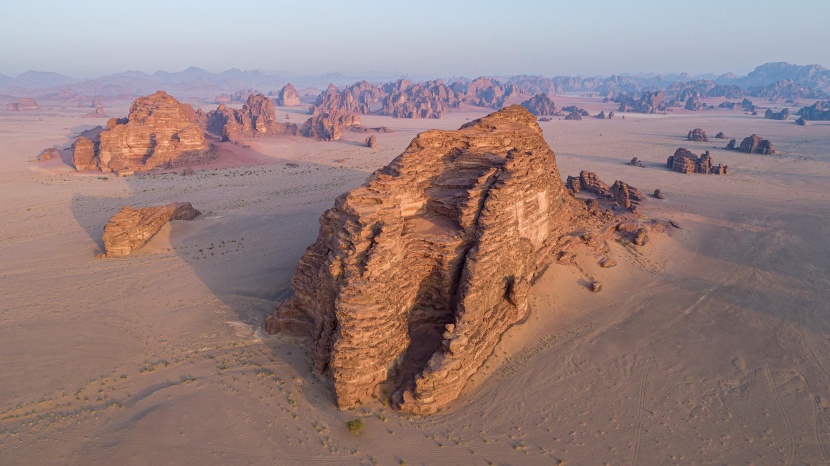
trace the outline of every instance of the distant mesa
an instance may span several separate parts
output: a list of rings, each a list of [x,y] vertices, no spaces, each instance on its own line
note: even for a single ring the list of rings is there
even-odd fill
[[[277,123],[275,109],[271,101],[264,94],[250,94],[241,109],[233,109],[221,104],[217,109],[207,113],[205,119],[205,129],[210,133],[221,138],[222,141],[236,141],[242,138],[259,136],[263,135],[298,134],[298,128],[296,124],[288,123]]]
[[[38,105],[34,98],[20,98],[15,102],[9,102],[7,105],[7,111],[27,111],[38,110]]]
[[[731,139],[726,148],[728,150],[735,150],[746,153],[754,153],[766,155],[771,154],[775,154],[776,152],[772,144],[769,140],[764,139],[756,134],[750,136],[743,139],[743,140],[738,147],[736,139]]]
[[[822,120],[830,120],[830,101],[816,101],[813,105],[804,107],[798,111],[798,114],[806,120],[811,120],[815,121]]]
[[[108,118],[109,116],[105,113],[104,108],[103,106],[97,106],[94,111],[88,113],[83,116],[85,118]]]
[[[688,110],[693,111],[697,111],[701,110],[702,106],[700,101],[692,97],[690,97],[686,100],[685,105],[685,109]]]
[[[547,94],[544,93],[538,94],[529,99],[526,100],[520,104],[536,116],[547,116],[556,115],[557,111],[554,103]]]
[[[359,127],[361,124],[359,117],[354,114],[344,114],[337,110],[332,110],[328,112],[318,112],[306,121],[300,129],[300,134],[305,137],[314,138],[319,140],[330,141],[339,140],[343,131],[352,127]]]
[[[104,228],[103,239],[105,251],[100,257],[112,258],[125,256],[138,249],[151,239],[167,222],[174,220],[191,220],[202,213],[195,209],[189,202],[179,203],[175,202],[167,205],[142,208],[134,208],[130,206],[126,206],[110,218]]]
[[[300,97],[297,91],[294,86],[290,82],[281,88],[276,99],[276,105],[282,107],[290,107],[297,106],[301,105]]]
[[[779,112],[775,112],[770,109],[767,109],[764,116],[765,119],[781,120],[785,121],[789,119],[789,109],[785,108]]]
[[[186,163],[210,157],[210,148],[197,121],[197,115],[189,105],[180,103],[163,91],[159,91],[154,94],[136,99],[133,103],[127,118],[110,119],[106,127],[95,134],[83,135],[74,142],[72,161],[77,170],[97,169],[104,172],[119,171],[131,172],[148,170],[157,167],[174,166],[179,163]]]
[[[670,170],[684,174],[689,173],[708,174],[725,175],[729,174],[729,170],[728,166],[721,164],[715,166],[708,150],[700,158],[688,150],[684,148],[678,148],[673,155],[668,157],[667,162],[667,166]]]
[[[750,112],[755,110],[755,105],[751,101],[745,98],[740,102],[731,102],[729,101],[720,103],[717,107],[722,108],[733,110],[737,109]]]
[[[688,141],[699,142],[709,142],[705,132],[700,128],[696,128],[689,131],[687,138]]]

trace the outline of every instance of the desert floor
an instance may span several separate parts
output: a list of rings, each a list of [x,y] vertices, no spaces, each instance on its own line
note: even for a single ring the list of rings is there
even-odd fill
[[[417,132],[431,128],[454,129],[488,110],[450,112],[443,120],[399,120],[378,116],[360,117],[367,126],[389,125],[395,132],[379,135],[376,149],[362,147],[364,134],[346,133],[342,141],[325,143],[290,137],[250,140],[251,149],[225,144],[223,158],[187,177],[175,172],[122,178],[74,171],[65,160],[34,161],[41,148],[67,147],[77,132],[106,121],[80,118],[88,110],[43,101],[41,111],[0,114],[0,464],[562,464],[830,464],[830,121],[804,127],[728,111],[643,115],[626,114],[624,119],[541,122],[563,177],[587,168],[609,184],[619,178],[648,193],[660,187],[667,199],[648,198],[640,209],[645,215],[677,221],[681,229],[639,248],[613,243],[617,268],[601,269],[586,256],[583,270],[553,264],[534,288],[530,319],[509,331],[486,366],[449,410],[429,417],[404,416],[377,401],[353,411],[337,411],[330,389],[310,371],[304,347],[289,337],[264,335],[261,321],[287,292],[295,262],[317,235],[318,217],[336,198],[403,151]],[[191,222],[170,223],[138,253],[123,259],[98,259],[104,222],[123,205],[145,206],[188,200],[206,215]],[[665,159],[681,146],[730,165],[730,176],[683,175],[665,170]],[[765,156],[723,151],[726,141],[711,138],[720,130],[738,140],[755,132],[772,140],[780,154]],[[597,98],[555,98],[559,106],[576,103],[594,112],[614,109]],[[700,126],[710,135],[710,143],[685,142],[686,132]],[[582,284],[587,273],[604,282],[603,292],[592,294]],[[358,438],[346,431],[346,421],[363,417],[366,429]],[[129,102],[107,103],[107,114],[126,115]],[[277,109],[301,123],[304,108]],[[624,165],[636,155],[646,168]]]

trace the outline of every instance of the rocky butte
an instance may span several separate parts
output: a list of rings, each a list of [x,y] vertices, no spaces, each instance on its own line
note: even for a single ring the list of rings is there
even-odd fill
[[[234,141],[244,137],[252,137],[264,135],[297,134],[298,130],[297,125],[289,123],[277,123],[275,109],[272,103],[265,95],[251,93],[241,109],[233,109],[221,104],[216,110],[209,112],[206,117],[206,130],[210,133],[220,137],[224,141]]]
[[[531,98],[521,103],[521,105],[529,110],[533,115],[540,116],[545,116],[556,115],[557,111],[554,103],[547,94],[543,93],[542,94],[538,94]]]
[[[112,258],[125,256],[138,249],[148,241],[168,222],[174,220],[191,220],[202,213],[195,209],[189,202],[181,203],[174,203],[166,205],[142,208],[133,208],[129,206],[125,206],[108,221],[104,229],[103,238],[105,253],[100,256]]]
[[[276,105],[283,107],[298,106],[301,104],[299,95],[295,88],[292,84],[288,83],[280,90],[278,96],[276,100]]]
[[[181,103],[163,91],[159,91],[154,94],[136,99],[133,103],[127,118],[113,119],[108,120],[106,129],[91,138],[79,137],[73,144],[74,151],[72,161],[77,170],[98,169],[105,172],[122,170],[126,172],[148,170],[156,167],[172,165],[179,159],[191,160],[207,157],[210,147],[205,138],[202,130],[197,123],[197,115],[189,105]]]
[[[371,176],[363,185],[339,197],[332,208],[322,214],[318,238],[299,261],[291,282],[294,295],[279,305],[265,323],[269,333],[288,331],[310,336],[311,356],[315,370],[328,375],[340,409],[352,408],[380,392],[380,383],[391,383],[391,402],[405,412],[431,414],[456,398],[468,379],[480,368],[506,330],[527,315],[530,285],[572,233],[592,217],[584,203],[573,197],[562,183],[555,159],[534,116],[521,106],[511,106],[451,131],[430,130],[419,134],[402,154]]]
[[[715,166],[708,150],[700,158],[685,148],[678,148],[673,155],[668,157],[667,162],[667,167],[672,170],[681,173],[689,173],[712,174],[724,175],[729,174],[729,170],[728,166],[721,164]]]

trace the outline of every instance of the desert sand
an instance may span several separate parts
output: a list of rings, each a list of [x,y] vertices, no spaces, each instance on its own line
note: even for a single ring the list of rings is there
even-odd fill
[[[602,269],[590,255],[579,256],[579,268],[553,264],[534,287],[530,318],[509,330],[486,365],[449,410],[426,417],[405,416],[378,402],[350,411],[337,411],[331,390],[311,371],[302,341],[263,333],[262,320],[289,291],[288,281],[299,257],[316,236],[320,214],[339,196],[400,153],[417,132],[431,128],[452,129],[489,112],[484,108],[450,112],[441,120],[411,120],[361,115],[365,126],[389,126],[373,150],[363,146],[364,134],[346,132],[339,142],[317,142],[294,136],[247,140],[250,149],[224,142],[220,159],[183,177],[180,170],[118,178],[103,173],[75,173],[67,157],[36,163],[35,156],[46,147],[66,148],[78,132],[104,122],[81,117],[88,111],[40,101],[40,110],[24,113],[0,112],[0,422],[0,464],[700,464],[830,464],[830,160],[830,121],[805,127],[729,111],[673,112],[668,115],[617,114],[616,119],[540,122],[564,177],[590,169],[608,183],[620,178],[647,193],[661,188],[666,200],[647,199],[639,210],[646,215],[675,221],[681,228],[640,248],[613,243],[616,268]],[[189,201],[205,215],[192,221],[170,223],[139,252],[120,259],[98,259],[104,223],[124,205],[160,205],[175,201]],[[766,156],[722,150],[727,141],[689,142],[684,139],[693,127],[739,139],[755,133],[771,140],[780,153]],[[666,170],[664,161],[680,146],[730,166],[729,176],[684,175]],[[557,106],[576,104],[595,113],[617,109],[597,98],[555,96]],[[278,120],[304,121],[304,107],[277,108]],[[360,417],[367,427],[359,437],[348,433],[345,422]],[[585,277],[597,277],[605,285],[599,294],[587,291]],[[106,112],[124,116],[130,102],[111,102]],[[624,165],[636,155],[646,168]]]

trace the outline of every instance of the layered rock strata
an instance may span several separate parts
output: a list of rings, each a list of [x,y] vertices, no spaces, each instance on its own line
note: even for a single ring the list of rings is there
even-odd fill
[[[725,175],[729,173],[729,169],[727,165],[720,164],[715,166],[708,150],[699,157],[688,150],[684,148],[678,148],[673,155],[668,157],[667,162],[667,166],[670,170],[685,174],[686,173],[712,174]]]
[[[192,207],[190,202],[172,203],[167,205],[142,208],[133,208],[129,206],[125,206],[108,221],[104,229],[103,238],[105,253],[102,257],[120,257],[125,256],[138,249],[148,241],[168,222],[174,220],[191,220],[202,213]]]
[[[573,230],[579,215],[587,216],[585,205],[569,195],[559,176],[554,155],[543,138],[535,117],[522,107],[512,106],[467,124],[456,131],[429,131],[419,134],[399,157],[373,175],[365,184],[338,198],[334,206],[322,216],[319,237],[298,263],[291,284],[295,294],[277,307],[265,324],[268,332],[293,331],[311,335],[311,356],[316,370],[328,374],[340,408],[350,408],[379,392],[379,384],[390,381],[395,387],[391,400],[404,411],[423,414],[433,412],[456,398],[469,377],[477,371],[506,329],[526,316],[531,281],[538,275],[565,234]]]
[[[107,172],[116,170],[141,171],[161,166],[171,166],[177,160],[183,158],[200,158],[206,156],[210,148],[201,129],[197,123],[197,115],[189,105],[179,103],[176,99],[161,90],[154,94],[136,99],[133,103],[127,118],[109,119],[107,127],[90,138],[82,136],[77,139],[73,145],[73,163],[77,170],[96,169]]]
[[[361,125],[359,117],[354,114],[344,114],[337,110],[332,110],[327,112],[321,112],[314,115],[305,122],[300,130],[302,136],[328,141],[332,141],[340,139],[343,131],[352,127],[357,127]]]

